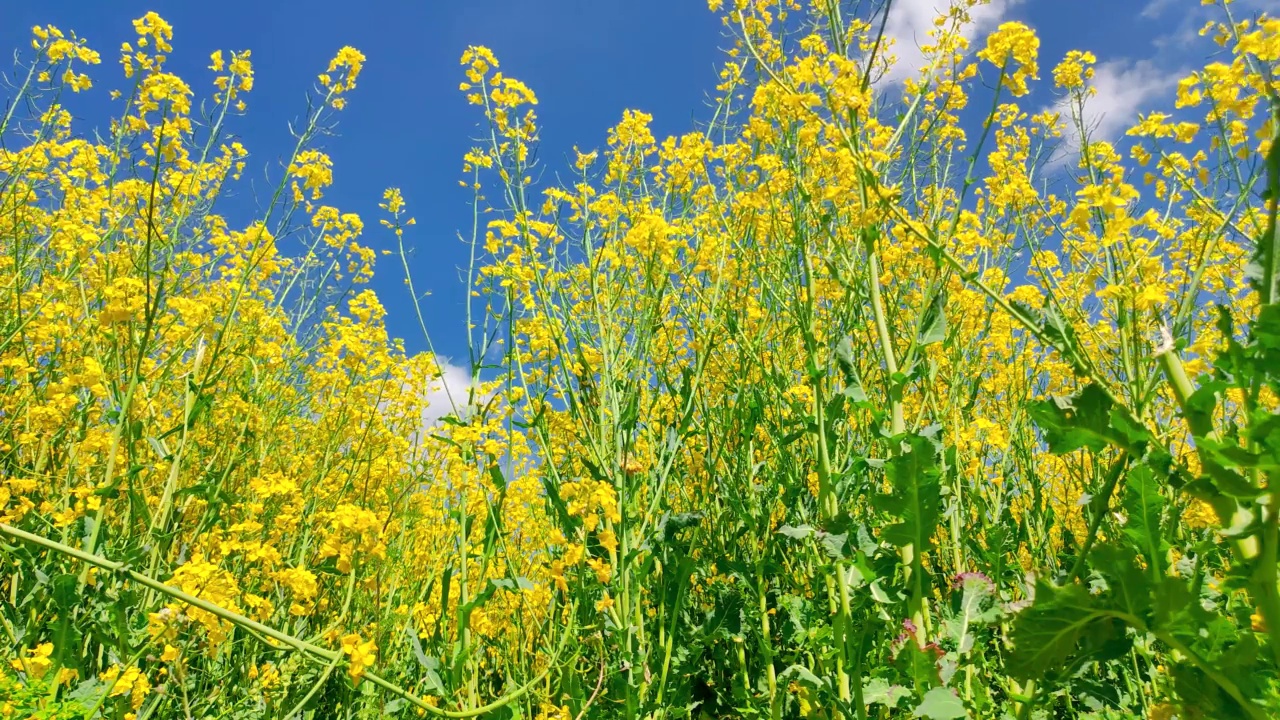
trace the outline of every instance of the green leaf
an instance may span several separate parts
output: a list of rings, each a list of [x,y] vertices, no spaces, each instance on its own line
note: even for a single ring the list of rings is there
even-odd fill
[[[490,465],[488,472],[495,489],[501,492],[505,492],[507,486],[507,482],[505,476],[497,465]]]
[[[816,689],[821,689],[825,687],[825,683],[817,676],[805,666],[796,664],[790,666],[784,670],[778,675],[778,679],[789,681],[793,679],[797,682],[807,685]]]
[[[656,528],[656,534],[662,544],[669,545],[675,541],[680,531],[698,526],[703,517],[702,513],[680,513],[672,514],[668,512],[663,515]]]
[[[52,578],[51,587],[51,592],[55,603],[59,609],[66,611],[76,606],[80,599],[79,594],[79,584],[77,576],[70,574],[61,574]]]
[[[91,678],[81,682],[66,696],[68,699],[78,701],[87,704],[97,700],[102,693],[102,689],[107,683],[95,678]]]
[[[895,708],[902,699],[910,696],[911,692],[906,687],[899,685],[890,685],[886,680],[879,678],[874,678],[863,685],[863,700],[866,705],[882,704],[889,708]]]
[[[818,535],[819,543],[829,556],[834,559],[839,559],[846,556],[848,533],[835,534],[823,531],[818,531]]]
[[[341,575],[345,574],[338,568],[338,558],[335,556],[331,556],[318,563],[312,564],[309,570],[331,575]]]
[[[924,697],[922,702],[913,710],[913,717],[934,720],[954,720],[958,718],[966,718],[968,714],[961,699],[950,689],[940,687],[931,689]]]
[[[839,367],[847,380],[854,379],[857,377],[854,361],[854,353],[851,339],[848,337],[843,337],[837,344],[835,351],[835,356]]]
[[[1129,545],[1100,544],[1094,548],[1090,557],[1092,566],[1099,572],[1107,592],[1099,598],[1099,604],[1145,622],[1152,604],[1152,576],[1138,565],[1138,551]]]
[[[841,392],[841,394],[856,406],[860,406],[869,404],[869,398],[867,394],[860,384],[853,383],[845,386]]]
[[[945,312],[945,294],[939,291],[932,299],[921,319],[920,330],[917,343],[921,346],[942,342],[946,339],[948,328]]]
[[[1174,689],[1185,707],[1196,713],[1193,717],[1222,718],[1229,717],[1245,717],[1242,709],[1233,701],[1202,670],[1186,662],[1174,665],[1171,672],[1174,682]]]
[[[996,587],[989,579],[977,573],[966,573],[961,577],[962,593],[957,617],[950,623],[954,630],[954,639],[957,645],[957,650],[962,654],[967,653],[972,649],[974,638],[970,630],[975,623],[981,624],[993,621],[998,616],[998,610],[992,609],[983,610],[983,605],[996,593]]]
[[[421,666],[427,669],[438,669],[439,663],[435,658],[430,657],[425,654],[417,633],[410,622],[406,627],[406,634],[409,638],[412,650],[415,657]]]
[[[943,683],[940,662],[944,657],[943,651],[936,644],[930,644],[922,648],[913,639],[908,637],[892,662],[898,670],[911,679],[917,689],[940,687]]]
[[[467,618],[474,609],[483,605],[491,598],[500,586],[493,580],[486,584],[480,592],[475,595],[466,603],[460,608],[460,613]]]
[[[497,587],[510,592],[517,592],[523,589],[531,589],[534,587],[533,583],[526,578],[522,577],[516,577],[514,578],[499,578],[491,579],[491,582]]]
[[[914,546],[921,555],[929,549],[940,515],[941,496],[939,474],[933,440],[919,435],[912,435],[903,440],[903,450],[887,462],[886,470],[893,489],[892,493],[874,496],[872,502],[877,509],[899,518],[899,522],[884,527],[881,532],[881,539],[899,547]]]
[[[1115,434],[1110,425],[1110,417],[1113,404],[1104,392],[1094,384],[1086,386],[1072,397],[1055,396],[1049,400],[1031,402],[1027,409],[1037,425],[1043,432],[1050,451],[1055,454],[1064,454],[1082,448],[1097,452],[1102,450],[1112,443]]]
[[[1169,546],[1161,530],[1161,519],[1166,503],[1160,492],[1160,486],[1150,468],[1139,464],[1128,473],[1122,504],[1128,518],[1123,533],[1142,553],[1148,565],[1157,576],[1164,576],[1164,567]]]
[[[793,539],[801,540],[808,537],[813,534],[814,528],[808,525],[803,525],[796,527],[789,525],[782,525],[777,532],[777,533]]]
[[[1011,304],[1016,314],[1029,324],[1034,325],[1045,338],[1050,342],[1063,358],[1071,364],[1073,371],[1080,377],[1088,376],[1088,369],[1080,358],[1078,339],[1073,327],[1055,307],[1046,305],[1043,309],[1036,309],[1024,303],[1015,301]]]
[[[884,578],[878,578],[868,587],[874,601],[884,604],[890,604],[898,601],[887,594],[880,584]]]
[[[1036,585],[1035,601],[1031,606],[1019,613],[1014,622],[1012,637],[1014,648],[1007,664],[1011,674],[1019,679],[1038,679],[1050,671],[1063,668],[1086,632],[1098,631],[1100,625],[1110,626],[1110,614],[1107,610],[1097,607],[1085,587],[1074,584],[1059,588],[1044,581]]]

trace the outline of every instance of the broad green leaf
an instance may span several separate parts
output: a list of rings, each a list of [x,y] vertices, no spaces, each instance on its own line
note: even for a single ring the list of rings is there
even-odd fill
[[[873,678],[863,685],[863,700],[866,705],[882,704],[889,708],[895,708],[903,698],[910,697],[911,693],[906,687],[899,685],[892,685],[882,678]]]
[[[79,683],[67,696],[69,699],[76,700],[87,703],[91,703],[97,700],[106,684],[105,682],[96,678],[90,678]]]
[[[79,592],[79,585],[77,576],[70,574],[61,574],[52,578],[51,587],[51,593],[57,607],[64,611],[69,610],[75,606],[80,599]]]
[[[1090,563],[1100,576],[1106,592],[1095,599],[1099,606],[1118,611],[1144,622],[1152,603],[1152,576],[1138,564],[1139,550],[1128,545],[1102,544],[1095,547],[1090,556]]]
[[[986,577],[976,573],[966,573],[960,577],[962,591],[959,609],[950,624],[954,631],[954,637],[959,653],[969,653],[974,641],[973,635],[969,631],[974,625],[993,621],[999,612],[993,608],[984,610],[984,606],[996,591],[995,585]]]
[[[1012,638],[1014,647],[1007,663],[1010,673],[1020,679],[1036,679],[1044,676],[1047,672],[1064,667],[1085,633],[1092,630],[1100,623],[1110,623],[1110,614],[1107,610],[1097,607],[1085,587],[1076,584],[1060,587],[1041,581],[1036,587],[1035,601],[1031,606],[1019,613],[1014,622]]]
[[[924,696],[923,701],[913,710],[913,717],[934,720],[954,720],[958,718],[966,718],[968,714],[961,699],[950,689],[938,687],[932,689]]]
[[[1028,407],[1029,412],[1039,428],[1043,431],[1050,451],[1056,454],[1064,454],[1082,448],[1097,452],[1111,444],[1116,434],[1111,427],[1111,412],[1113,404],[1104,392],[1094,384],[1086,386],[1073,396],[1056,396],[1048,400],[1032,402]]]
[[[1160,486],[1151,469],[1139,464],[1128,473],[1122,504],[1127,516],[1127,521],[1123,531],[1125,536],[1134,544],[1157,576],[1162,576],[1169,546],[1161,531],[1161,520],[1166,502],[1160,491]]]
[[[1184,662],[1174,665],[1171,672],[1175,691],[1185,707],[1191,709],[1198,717],[1215,718],[1240,718],[1245,716],[1238,704],[1234,702],[1200,669],[1189,663]]]
[[[1078,339],[1073,327],[1053,305],[1047,305],[1042,309],[1038,309],[1021,302],[1015,301],[1011,304],[1016,314],[1029,324],[1034,325],[1072,367],[1073,371],[1079,376],[1087,376],[1088,368],[1081,359]]]
[[[899,522],[888,525],[881,530],[881,539],[899,547],[914,545],[919,553],[925,553],[930,546],[940,515],[941,500],[939,475],[933,442],[928,438],[913,434],[903,441],[903,450],[887,462],[887,472],[893,492],[873,497],[873,504],[876,508],[898,518]]]
[[[846,556],[848,533],[835,534],[819,530],[818,535],[819,543],[829,556],[834,559],[838,559]]]
[[[914,638],[908,637],[894,659],[894,664],[897,669],[911,679],[916,688],[931,688],[941,686],[943,681],[939,662],[945,654],[936,644],[930,644],[922,648],[916,644]]]
[[[669,544],[673,542],[680,531],[698,526],[703,517],[703,513],[677,513],[673,514],[668,512],[663,515],[656,528],[656,533],[662,544]]]

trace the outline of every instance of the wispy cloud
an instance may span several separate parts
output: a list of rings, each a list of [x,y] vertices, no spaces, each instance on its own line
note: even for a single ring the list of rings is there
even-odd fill
[[[1149,0],[1140,12],[1140,17],[1147,19],[1157,19],[1166,11],[1178,4],[1178,0]]]
[[[921,47],[932,43],[929,33],[934,27],[934,19],[947,14],[952,4],[952,0],[897,0],[891,7],[885,30],[886,37],[895,41],[892,51],[899,59],[884,80],[898,82],[919,72],[926,61]],[[969,22],[964,24],[959,31],[968,41],[997,26],[1007,15],[1010,9],[1022,0],[992,0],[987,4],[978,6],[969,10]]]

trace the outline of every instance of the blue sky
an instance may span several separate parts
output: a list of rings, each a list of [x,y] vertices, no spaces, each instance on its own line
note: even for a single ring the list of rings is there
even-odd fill
[[[279,157],[291,147],[287,126],[305,109],[304,94],[337,48],[351,44],[367,54],[367,64],[335,136],[324,143],[335,164],[335,183],[325,202],[365,217],[367,245],[390,248],[391,238],[377,223],[380,192],[389,185],[401,187],[418,222],[413,233],[415,283],[433,293],[424,303],[430,331],[441,353],[464,358],[463,288],[458,276],[467,254],[456,233],[469,226],[468,192],[458,187],[462,157],[481,118],[456,89],[462,77],[458,59],[467,44],[484,44],[494,50],[507,74],[522,79],[538,94],[543,158],[554,172],[574,146],[597,148],[626,107],[652,113],[657,137],[689,131],[695,118],[706,118],[705,97],[716,82],[724,29],[702,0],[385,0],[289,2],[229,0],[214,3],[167,0],[70,0],[30,3],[0,0],[0,48],[26,48],[31,25],[51,23],[77,33],[103,54],[104,64],[93,71],[97,100],[88,100],[81,132],[106,120],[106,91],[124,84],[115,60],[120,42],[133,39],[131,20],[153,9],[175,26],[174,50],[169,67],[205,98],[209,92],[208,56],[214,49],[251,49],[256,75],[248,113],[231,127],[251,152],[250,165],[260,180],[263,166],[278,171]],[[1042,79],[1069,48],[1091,49],[1100,60],[1093,119],[1104,134],[1116,133],[1139,112],[1166,106],[1179,72],[1204,62],[1205,45],[1188,43],[1206,15],[1198,0],[997,0],[974,12],[974,45],[1002,20],[1023,20],[1040,31]],[[394,258],[384,257],[374,286],[389,309],[388,328],[413,351],[423,349]],[[934,8],[946,0],[896,0],[889,30],[907,46],[928,29]],[[1265,0],[1240,0],[1242,13]]]

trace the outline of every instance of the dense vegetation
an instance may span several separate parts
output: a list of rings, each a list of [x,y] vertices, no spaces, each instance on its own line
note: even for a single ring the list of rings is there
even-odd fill
[[[484,124],[484,140],[464,158],[464,183],[474,191],[469,342],[472,384],[453,388],[447,412],[425,407],[443,367],[432,353],[410,356],[385,331],[361,218],[323,203],[335,169],[319,145],[354,92],[365,57],[344,47],[320,77],[274,191],[247,225],[225,219],[219,200],[240,185],[248,151],[231,134],[254,86],[248,51],[213,55],[214,86],[205,100],[165,68],[173,29],[154,13],[136,21],[137,38],[121,50],[120,114],[96,134],[73,129],[63,99],[91,87],[99,55],[74,35],[37,26],[0,120],[0,624],[0,718],[721,718],[1268,718],[1280,714],[1280,269],[1276,223],[1280,181],[1280,18],[1233,16],[1227,4],[1204,33],[1207,64],[1177,83],[1176,113],[1146,113],[1119,139],[1094,138],[1087,122],[1095,57],[1072,51],[1049,72],[1061,115],[1019,106],[1041,73],[1035,32],[1007,22],[970,48],[963,21],[976,0],[963,0],[935,25],[920,68],[898,65],[884,28],[889,2],[711,0],[731,36],[711,123],[678,138],[653,138],[647,114],[630,111],[564,185],[535,182],[536,96],[479,46],[462,55],[463,92]],[[414,223],[399,190],[385,191],[379,240],[394,262],[379,272],[408,273]]]

